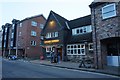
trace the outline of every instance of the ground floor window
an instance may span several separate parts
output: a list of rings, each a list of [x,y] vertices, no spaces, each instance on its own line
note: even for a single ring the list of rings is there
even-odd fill
[[[85,55],[85,44],[70,44],[72,45],[67,45],[67,55]]]
[[[47,46],[46,48],[46,52],[49,52],[54,51],[53,46]]]

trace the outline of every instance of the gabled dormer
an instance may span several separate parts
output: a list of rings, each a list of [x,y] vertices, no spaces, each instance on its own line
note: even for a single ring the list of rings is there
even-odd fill
[[[41,34],[44,38],[44,40],[56,40],[57,41],[60,43],[62,43],[64,38],[63,34],[64,36],[64,31],[68,30],[68,26],[66,25],[68,21],[68,20],[56,13],[52,11],[51,10],[45,25],[43,29]],[[51,41],[48,41],[47,43],[49,42]],[[46,42],[44,41],[45,44]]]

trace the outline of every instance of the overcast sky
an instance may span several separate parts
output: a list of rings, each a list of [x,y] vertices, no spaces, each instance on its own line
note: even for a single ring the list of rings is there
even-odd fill
[[[93,0],[0,0],[0,26],[4,25],[6,23],[11,23],[12,19],[16,19],[21,20],[27,17],[33,16],[36,15],[43,14],[45,17],[46,18],[48,17],[50,10],[52,10],[58,14],[64,17],[69,20],[70,20],[81,17],[85,16],[90,14],[90,10],[89,6]]]

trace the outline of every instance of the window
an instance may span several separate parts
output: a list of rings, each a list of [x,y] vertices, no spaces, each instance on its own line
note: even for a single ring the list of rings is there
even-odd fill
[[[70,44],[72,45],[67,45],[67,55],[85,55],[85,44]]]
[[[4,37],[4,40],[6,40],[6,34]]]
[[[12,26],[12,29],[14,29],[15,25],[14,23]]]
[[[54,53],[53,46],[47,46],[46,48],[46,52],[50,52],[53,51]]]
[[[21,36],[21,32],[19,32],[19,36]]]
[[[14,37],[14,33],[12,33],[11,36],[12,39]]]
[[[7,32],[7,28],[5,28],[5,32]]]
[[[53,38],[58,37],[58,32],[50,32],[52,33],[47,33],[46,36],[46,38]]]
[[[102,8],[102,18],[105,19],[116,16],[116,10],[115,3],[107,5]]]
[[[78,28],[72,29],[72,35],[77,35],[87,33],[92,32],[92,29],[90,24],[89,26],[85,26]]]
[[[58,37],[58,32],[55,32],[55,37]]]
[[[37,26],[37,22],[33,21],[31,23],[32,26]]]
[[[32,41],[30,42],[31,46],[36,46],[36,41]]]
[[[89,50],[93,50],[93,43],[89,43],[89,44],[88,47],[89,45]]]
[[[11,41],[11,47],[13,47],[13,41]]]
[[[36,32],[35,31],[31,31],[31,36],[37,36]]]
[[[22,27],[22,23],[20,23],[20,27]]]
[[[40,28],[43,29],[44,27],[44,25],[42,24],[40,24]]]
[[[6,42],[4,42],[4,47],[6,47]]]

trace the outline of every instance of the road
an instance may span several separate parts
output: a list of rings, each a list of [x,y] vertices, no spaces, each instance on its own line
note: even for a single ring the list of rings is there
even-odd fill
[[[5,59],[3,59],[2,62],[2,77],[5,78],[118,78],[115,76],[108,75],[97,73],[89,72],[77,70],[62,68],[55,67],[42,65],[36,63],[26,62],[28,61],[23,61],[15,60],[17,61],[12,61]]]

